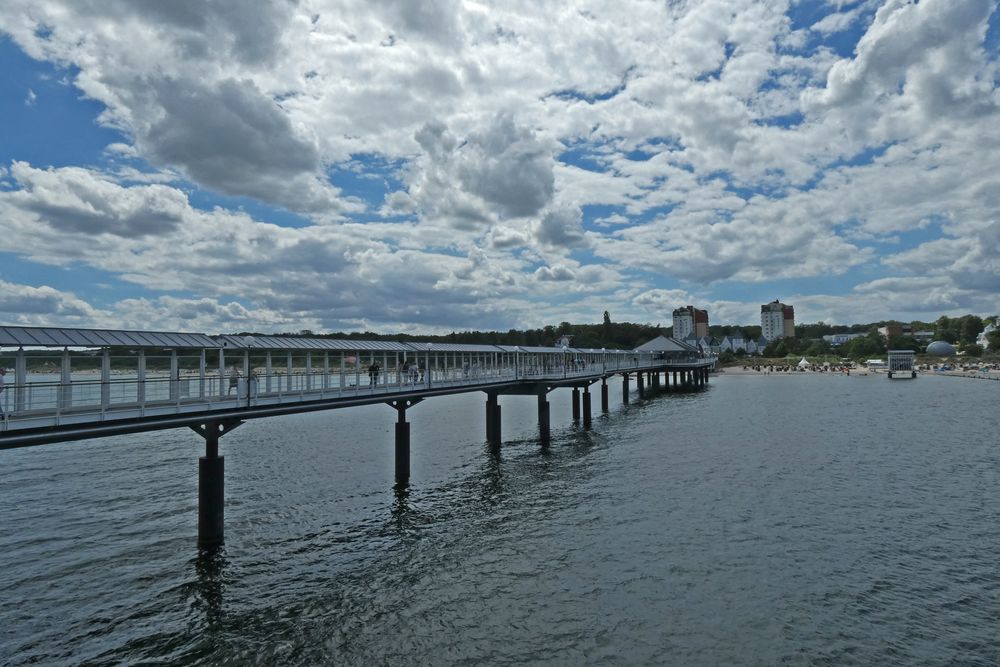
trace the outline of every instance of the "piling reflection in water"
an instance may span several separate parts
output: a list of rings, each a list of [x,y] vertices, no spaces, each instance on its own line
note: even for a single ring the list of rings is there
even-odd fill
[[[191,605],[196,609],[201,611],[205,628],[210,632],[219,628],[224,620],[224,592],[226,587],[225,572],[227,561],[224,549],[220,546],[213,546],[200,548],[197,557],[192,561],[197,576],[196,593],[196,601]]]

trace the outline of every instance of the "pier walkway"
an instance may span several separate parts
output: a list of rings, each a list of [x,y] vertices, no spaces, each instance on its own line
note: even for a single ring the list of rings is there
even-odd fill
[[[608,411],[608,379],[620,375],[624,401],[628,403],[632,378],[641,397],[645,391],[698,389],[706,384],[714,361],[681,344],[672,352],[551,347],[452,344],[277,336],[242,336],[160,332],[14,327],[0,327],[0,368],[14,368],[6,376],[0,398],[0,450],[128,433],[189,427],[206,440],[206,456],[200,459],[199,541],[209,544],[222,541],[222,458],[218,453],[218,439],[249,419],[381,403],[396,409],[396,483],[408,483],[410,436],[405,410],[430,397],[476,391],[486,393],[486,440],[495,447],[501,443],[501,395],[537,395],[539,438],[547,443],[551,426],[547,393],[560,388],[572,389],[572,417],[586,428],[591,427],[591,385],[601,382],[601,411]]]

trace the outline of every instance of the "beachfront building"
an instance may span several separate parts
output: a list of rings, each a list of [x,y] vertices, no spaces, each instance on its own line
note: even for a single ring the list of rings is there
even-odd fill
[[[700,357],[700,352],[696,346],[692,346],[685,342],[671,337],[666,337],[661,335],[635,349],[639,352],[648,352],[653,354],[654,358],[658,359],[685,360],[696,359]]]
[[[723,338],[720,344],[720,350],[725,351],[729,351],[735,354],[737,351],[742,350],[747,353],[747,341],[742,336],[736,335],[731,335]]]
[[[684,340],[692,335],[697,338],[706,337],[708,333],[709,320],[707,311],[698,309],[690,305],[673,310],[673,337],[679,340]]]
[[[867,334],[861,333],[839,333],[822,336],[823,340],[828,343],[833,347],[837,347],[857,338],[863,337]]]
[[[781,303],[777,300],[761,306],[761,325],[763,337],[770,341],[782,338],[794,338],[794,310],[792,306]]]
[[[988,334],[998,329],[998,323],[991,323],[986,326],[981,333],[977,335],[977,339],[976,343],[984,350],[989,348]]]
[[[878,333],[882,335],[887,341],[893,338],[904,336],[913,336],[912,325],[895,323],[890,322],[884,326],[877,329]]]
[[[710,352],[717,355],[721,352],[720,343],[717,339],[708,336],[696,337],[693,333],[683,340],[683,342],[694,347],[701,349],[707,353]]]

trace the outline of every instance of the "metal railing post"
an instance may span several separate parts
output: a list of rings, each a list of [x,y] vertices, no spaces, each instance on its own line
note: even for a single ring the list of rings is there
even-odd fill
[[[324,354],[323,361],[324,366],[322,388],[325,392],[329,387],[329,377],[330,371],[329,356],[329,352],[325,350]]]
[[[15,360],[15,391],[14,412],[21,412],[25,410],[27,395],[27,383],[26,360],[25,353],[23,347],[19,347]]]
[[[179,382],[180,384],[178,359],[176,350],[171,350],[169,384],[169,399],[179,406],[180,399]]]
[[[305,391],[312,391],[313,380],[312,373],[312,355],[311,351],[306,351],[306,360],[305,371],[306,375],[305,384]]]
[[[146,392],[145,382],[146,366],[145,353],[144,349],[140,349],[138,356],[137,390],[137,401],[141,408],[145,406]]]
[[[102,350],[100,377],[100,406],[102,415],[110,408],[111,398],[111,393],[110,374],[111,368],[110,351],[107,347]]]
[[[61,377],[59,395],[59,401],[60,407],[64,409],[70,407],[72,403],[71,368],[71,360],[68,348],[64,348],[61,363]]]
[[[202,348],[199,355],[199,399],[204,401],[206,397],[206,350]]]
[[[218,367],[219,389],[219,397],[222,398],[226,395],[227,384],[225,374],[225,353],[224,348],[219,348]]]
[[[270,394],[272,390],[272,355],[270,350],[266,351],[265,364],[265,393]]]

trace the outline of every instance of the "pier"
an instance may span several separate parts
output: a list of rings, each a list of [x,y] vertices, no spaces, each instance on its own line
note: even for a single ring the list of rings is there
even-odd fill
[[[199,462],[199,543],[208,546],[221,543],[224,536],[224,461],[218,441],[249,419],[384,403],[395,411],[395,483],[402,488],[409,484],[411,434],[406,412],[428,398],[471,392],[485,392],[485,439],[492,448],[502,446],[501,397],[505,395],[536,395],[539,437],[543,445],[550,440],[551,420],[548,394],[559,389],[571,390],[572,419],[586,429],[592,428],[592,386],[600,382],[601,412],[609,411],[608,381],[621,376],[624,403],[629,403],[632,380],[639,399],[651,392],[701,389],[707,382],[715,361],[689,349],[666,352],[654,351],[428,343],[277,336],[242,336],[163,332],[15,327],[0,327],[1,366],[14,365],[0,396],[0,450],[171,428],[189,428],[205,441],[205,453]]]

